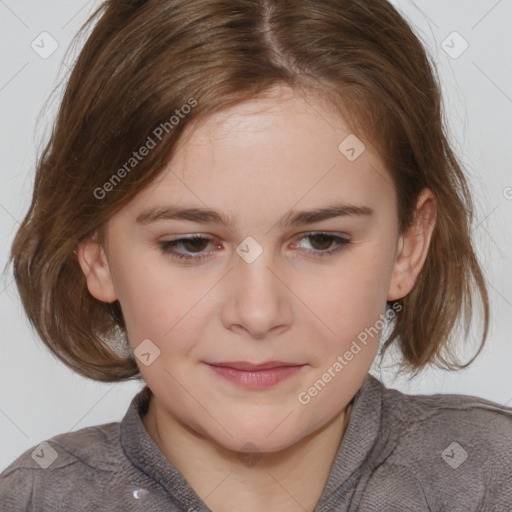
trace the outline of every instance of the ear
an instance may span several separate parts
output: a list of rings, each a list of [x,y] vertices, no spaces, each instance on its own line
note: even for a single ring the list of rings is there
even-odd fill
[[[76,250],[79,263],[86,278],[89,291],[94,297],[101,301],[110,303],[115,301],[118,297],[114,288],[112,277],[105,252],[104,247],[97,241],[97,232],[93,236],[81,241]]]
[[[393,270],[392,277],[388,294],[387,300],[396,300],[405,297],[412,289],[427,257],[431,239],[436,220],[436,204],[435,197],[429,189],[424,189],[420,194],[417,202],[416,211],[416,219],[407,232],[401,235],[399,239],[397,255]]]

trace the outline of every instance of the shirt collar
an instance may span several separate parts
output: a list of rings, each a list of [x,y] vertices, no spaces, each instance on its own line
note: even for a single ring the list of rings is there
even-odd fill
[[[356,477],[364,465],[369,463],[369,456],[378,441],[381,428],[382,398],[385,386],[369,373],[354,398],[349,421],[326,484],[318,504],[324,503],[341,486]],[[140,417],[146,413],[151,395],[150,390],[146,385],[133,399],[120,425],[121,444],[125,453],[132,464],[164,487],[181,508],[207,512],[208,508],[183,476],[166,458],[148,433]]]

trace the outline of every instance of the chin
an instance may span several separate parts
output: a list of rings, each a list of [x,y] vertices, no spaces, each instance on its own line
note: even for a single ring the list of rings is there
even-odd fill
[[[285,450],[294,445],[296,440],[290,439],[275,439],[274,442],[270,441],[264,437],[259,436],[251,437],[246,436],[233,439],[230,440],[229,446],[225,446],[225,448],[242,455],[243,454],[256,454],[254,455],[269,453],[277,453]]]
[[[273,421],[264,426],[260,422],[256,427],[255,425],[243,427],[239,425],[232,424],[229,430],[231,436],[223,431],[221,436],[216,435],[213,439],[218,444],[229,450],[239,453],[268,453],[279,452],[285,450],[297,442],[303,437],[298,433],[292,433],[284,431],[278,432],[283,426]]]

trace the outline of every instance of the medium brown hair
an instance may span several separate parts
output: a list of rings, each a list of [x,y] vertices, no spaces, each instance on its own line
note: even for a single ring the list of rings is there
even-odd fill
[[[401,300],[388,302],[387,309],[398,303],[402,306],[381,353],[396,339],[403,355],[400,367],[416,374],[429,363],[447,369],[467,367],[481,351],[487,336],[489,313],[487,289],[471,240],[473,204],[463,170],[446,137],[439,84],[434,63],[404,18],[385,0],[106,0],[88,20],[76,37],[91,31],[73,67],[49,141],[38,159],[32,203],[13,241],[10,260],[24,309],[42,340],[58,358],[81,375],[101,381],[118,381],[140,376],[132,353],[121,354],[112,344],[116,329],[124,331],[125,325],[119,302],[107,304],[92,297],[74,251],[81,240],[97,231],[102,241],[105,222],[158,176],[172,156],[183,129],[212,114],[252,98],[260,97],[277,85],[286,84],[306,98],[314,98],[340,113],[360,139],[376,147],[385,164],[396,193],[400,234],[412,224],[419,192],[428,187],[436,197],[437,218],[427,258],[411,292]],[[464,313],[466,338],[469,332],[475,291],[479,293],[484,310],[484,330],[479,350],[467,365],[458,364],[451,349],[455,325]],[[132,161],[134,153],[158,133],[162,136],[142,160]]]

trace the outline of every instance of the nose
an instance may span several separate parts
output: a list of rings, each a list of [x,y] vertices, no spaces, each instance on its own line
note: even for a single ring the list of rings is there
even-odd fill
[[[224,327],[231,330],[245,331],[255,338],[261,339],[267,337],[271,333],[277,333],[287,329],[291,324],[293,313],[291,301],[294,295],[286,285],[285,277],[279,267],[275,263],[269,251],[264,251],[254,261],[248,262],[241,258],[237,260],[233,269],[227,276],[226,300],[222,307],[221,315]]]

